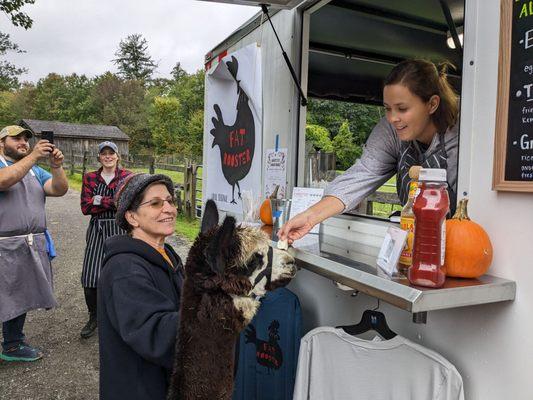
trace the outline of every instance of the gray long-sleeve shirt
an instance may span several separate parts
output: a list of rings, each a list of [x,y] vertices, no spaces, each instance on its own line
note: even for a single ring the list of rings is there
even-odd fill
[[[374,128],[364,146],[361,158],[343,174],[339,176],[327,186],[324,196],[333,196],[344,202],[346,212],[352,210],[369,195],[374,192],[396,173],[398,169],[398,164],[402,151],[402,143],[399,139],[392,125],[383,117]],[[446,152],[448,156],[447,163],[447,171],[448,183],[455,192],[457,183],[458,129],[457,125],[446,131],[444,136]],[[435,135],[430,145],[423,154],[427,157],[436,151],[439,145],[439,135]]]

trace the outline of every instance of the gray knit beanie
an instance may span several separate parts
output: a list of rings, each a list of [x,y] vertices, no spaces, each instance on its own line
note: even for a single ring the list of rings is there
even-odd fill
[[[174,187],[172,181],[168,176],[161,174],[150,175],[146,173],[130,174],[124,181],[118,190],[115,197],[116,213],[116,222],[119,227],[130,232],[130,226],[125,217],[126,212],[129,210],[134,202],[150,184],[158,182],[164,184],[167,188],[172,196],[174,195]]]

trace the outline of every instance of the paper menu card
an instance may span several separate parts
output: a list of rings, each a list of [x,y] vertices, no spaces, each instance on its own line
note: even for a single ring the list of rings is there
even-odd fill
[[[267,149],[265,152],[265,169],[264,192],[264,197],[267,198],[272,194],[276,186],[279,186],[278,193],[278,198],[286,198],[286,182],[287,164],[288,148],[280,148],[278,149]]]
[[[313,205],[320,201],[323,196],[324,190],[323,188],[294,187],[293,189],[291,206],[290,213],[290,218],[292,218],[298,214],[304,211]],[[311,233],[319,233],[319,223],[312,228]]]

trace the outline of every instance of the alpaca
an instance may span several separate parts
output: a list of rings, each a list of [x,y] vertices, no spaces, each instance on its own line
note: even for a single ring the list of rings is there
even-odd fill
[[[223,400],[232,398],[235,361],[235,346],[239,334],[253,318],[260,304],[258,297],[263,296],[267,291],[287,284],[296,272],[294,259],[285,251],[270,248],[268,235],[256,228],[237,226],[234,218],[228,217],[218,227],[218,213],[215,203],[210,200],[206,204],[200,232],[189,252],[185,267],[185,278],[182,294],[180,318],[173,373],[171,377],[168,400],[189,400],[196,399]]]

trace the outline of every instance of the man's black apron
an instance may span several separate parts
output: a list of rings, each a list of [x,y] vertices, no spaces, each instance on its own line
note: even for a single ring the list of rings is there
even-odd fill
[[[45,192],[32,169],[23,179],[5,191],[0,192],[0,322],[5,322],[34,309],[44,308],[48,309],[57,306],[53,293],[52,273],[51,266],[47,250],[47,244],[44,232],[46,228],[45,207]],[[8,165],[4,158],[0,156],[0,164]]]
[[[396,182],[398,195],[402,204],[406,203],[408,199],[410,177],[409,176],[409,169],[415,165],[424,168],[438,168],[447,170],[448,165],[447,161],[448,157],[445,147],[444,133],[438,133],[438,140],[439,142],[435,150],[425,153],[420,148],[417,141],[401,142],[401,155],[398,161],[397,168],[397,178]],[[450,213],[453,215],[456,205],[456,194],[452,186],[448,182],[448,192],[450,200]]]

